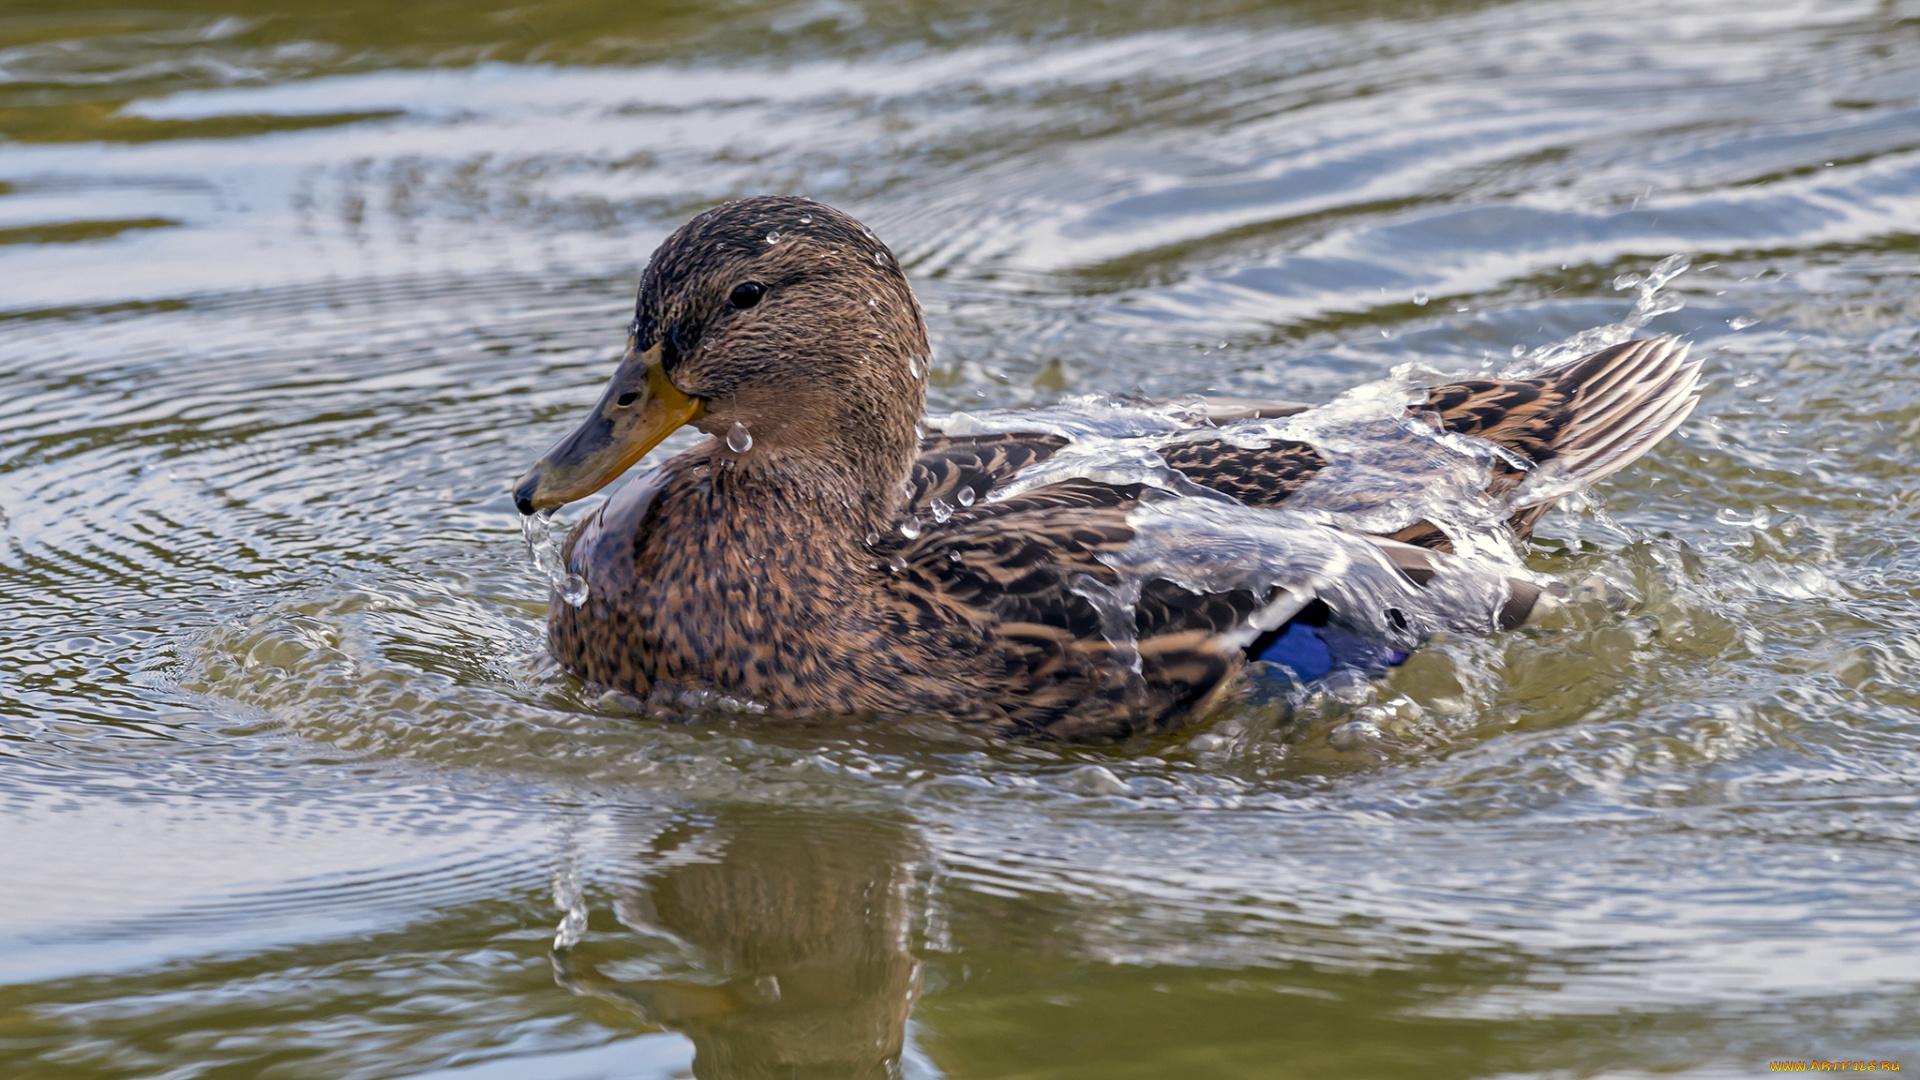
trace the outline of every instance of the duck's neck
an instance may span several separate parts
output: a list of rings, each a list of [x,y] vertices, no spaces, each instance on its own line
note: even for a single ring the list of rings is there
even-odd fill
[[[924,383],[903,380],[871,396],[846,394],[827,402],[796,398],[779,409],[771,402],[749,401],[744,393],[737,401],[716,402],[702,428],[716,437],[683,455],[687,470],[709,478],[722,516],[738,520],[771,515],[770,526],[787,514],[793,533],[810,532],[804,541],[819,544],[835,534],[860,544],[869,533],[886,531],[897,520],[920,443],[916,424],[924,399]]]
[[[910,428],[905,439],[883,439],[870,432],[854,446],[833,454],[815,446],[802,451],[758,444],[739,452],[718,439],[687,452],[684,475],[704,489],[706,527],[734,536],[753,536],[763,556],[787,556],[816,565],[837,564],[837,569],[865,571],[872,558],[868,539],[894,528],[907,495],[907,483],[916,446]]]

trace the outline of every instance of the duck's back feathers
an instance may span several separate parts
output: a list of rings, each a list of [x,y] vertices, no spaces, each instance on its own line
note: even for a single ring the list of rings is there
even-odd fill
[[[1554,499],[1611,475],[1645,453],[1684,421],[1697,403],[1698,362],[1687,362],[1688,346],[1670,335],[1620,344],[1524,378],[1469,380],[1433,388],[1409,412],[1428,416],[1443,430],[1495,444],[1506,456],[1495,461],[1489,497],[1513,497],[1514,529],[1522,538]],[[1071,441],[1055,433],[1004,431],[984,435],[927,437],[913,471],[902,516],[926,520],[986,499],[1026,470],[1049,460]],[[1196,431],[1155,448],[1161,461],[1187,481],[1250,506],[1280,508],[1327,465],[1326,457],[1309,443],[1277,438],[1252,447],[1227,434],[1212,438]],[[1208,402],[1207,421],[1222,426],[1245,420],[1284,418],[1309,409],[1297,403],[1226,399]],[[1031,490],[1047,505],[1110,506],[1132,501],[1117,484],[1045,485]],[[1415,501],[1432,482],[1413,461],[1405,461],[1379,499]],[[1404,530],[1395,538],[1421,546],[1447,548],[1446,536],[1430,528]]]

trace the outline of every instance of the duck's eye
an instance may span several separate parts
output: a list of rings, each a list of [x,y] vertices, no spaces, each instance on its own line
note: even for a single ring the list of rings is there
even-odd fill
[[[759,302],[765,291],[764,286],[758,283],[748,282],[735,287],[730,294],[729,302],[734,309],[749,309]]]

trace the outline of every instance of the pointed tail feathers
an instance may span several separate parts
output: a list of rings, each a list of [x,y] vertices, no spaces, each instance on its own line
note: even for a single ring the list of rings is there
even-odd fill
[[[1652,448],[1679,426],[1698,404],[1699,361],[1688,362],[1689,345],[1670,335],[1627,342],[1553,368],[1530,380],[1546,383],[1565,394],[1570,417],[1551,438],[1552,460],[1563,477],[1583,488],[1622,469]]]

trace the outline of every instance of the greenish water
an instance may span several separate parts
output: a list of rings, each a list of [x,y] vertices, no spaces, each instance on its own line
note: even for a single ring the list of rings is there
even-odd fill
[[[1920,1059],[1920,543],[1920,8],[1911,1],[1096,4],[413,2],[270,5],[257,0],[11,1],[0,9],[0,1067],[5,1077],[906,1078],[1755,1076],[1776,1059]],[[1546,517],[1531,562],[1575,587],[1567,608],[1505,637],[1438,642],[1380,685],[1324,694],[1290,722],[1256,700],[1174,738],[1106,750],[995,743],[943,731],[739,721],[678,727],[611,712],[534,677],[547,592],[527,561],[505,487],[599,392],[650,249],[687,215],[727,196],[803,192],[859,215],[900,254],[923,297],[938,352],[933,409],[1020,406],[1093,390],[1325,397],[1408,362],[1467,372],[1626,313],[1612,279],[1685,251],[1684,309],[1656,320],[1706,357],[1704,402],[1682,431],[1583,505]],[[556,928],[584,917],[580,946],[554,953]]]

